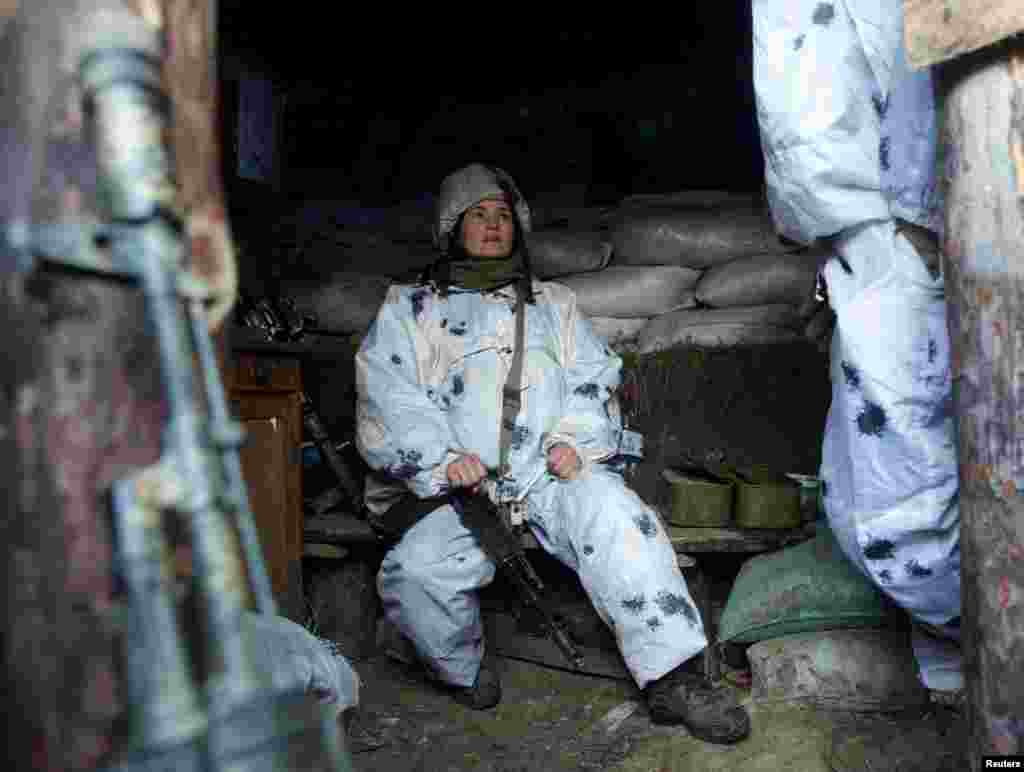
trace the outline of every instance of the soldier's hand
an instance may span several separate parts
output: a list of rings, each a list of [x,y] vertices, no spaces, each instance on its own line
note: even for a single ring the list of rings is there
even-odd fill
[[[479,457],[475,454],[467,454],[449,463],[446,469],[446,476],[450,486],[472,488],[481,482],[487,476],[487,471]]]
[[[806,321],[804,332],[805,337],[811,342],[823,353],[828,353],[836,321],[836,317],[830,306],[824,305]]]
[[[831,308],[828,299],[827,288],[820,274],[814,288],[797,311],[803,325],[803,333],[806,339],[815,345],[817,349],[823,353],[828,353],[836,320],[835,314]]]
[[[580,469],[580,460],[575,450],[567,444],[556,444],[549,450],[547,459],[549,472],[562,479],[571,479]]]

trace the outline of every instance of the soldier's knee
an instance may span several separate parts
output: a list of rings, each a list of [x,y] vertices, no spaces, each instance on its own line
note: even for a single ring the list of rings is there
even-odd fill
[[[424,551],[413,547],[400,550],[394,550],[383,560],[378,576],[378,586],[393,585],[400,582],[421,585],[430,584],[436,571],[436,560]]]

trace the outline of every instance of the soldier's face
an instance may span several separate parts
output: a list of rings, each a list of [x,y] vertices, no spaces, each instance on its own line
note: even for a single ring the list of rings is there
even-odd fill
[[[462,234],[463,247],[469,256],[484,259],[498,259],[507,257],[511,254],[514,244],[514,214],[511,208],[506,202],[499,200],[484,200],[467,210],[463,219]]]

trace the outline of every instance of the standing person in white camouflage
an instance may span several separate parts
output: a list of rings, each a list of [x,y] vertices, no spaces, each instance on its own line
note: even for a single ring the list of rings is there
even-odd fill
[[[616,455],[622,430],[615,397],[622,363],[596,335],[577,307],[573,292],[559,283],[534,281],[524,258],[524,233],[530,229],[529,208],[510,177],[500,170],[476,163],[452,173],[442,184],[435,236],[443,258],[421,285],[393,285],[357,355],[358,449],[372,468],[387,475],[388,484],[368,487],[367,506],[379,513],[407,492],[428,503],[429,514],[408,528],[383,560],[377,584],[387,618],[413,643],[421,659],[461,704],[482,710],[498,704],[501,694],[499,675],[483,634],[477,590],[493,581],[496,569],[444,496],[457,487],[482,490],[498,505],[516,502],[541,546],[578,574],[597,612],[613,631],[630,672],[646,695],[654,721],[685,724],[696,736],[711,742],[734,743],[749,735],[749,717],[727,689],[716,687],[683,665],[707,648],[703,625],[679,569],[675,552],[657,516],[606,463]],[[500,442],[503,394],[516,343],[517,292],[524,295],[525,328],[519,413],[511,431],[506,466],[502,470]]]
[[[769,200],[778,231],[798,243],[827,242],[836,254],[820,272],[836,322],[831,344],[832,402],[825,429],[821,471],[825,510],[839,542],[852,563],[910,615],[914,623],[914,647],[923,683],[941,700],[956,700],[963,683],[960,652],[960,558],[957,459],[946,304],[938,257],[942,196],[937,177],[937,124],[931,73],[908,68],[903,47],[903,8],[900,0],[753,0],[755,86]]]

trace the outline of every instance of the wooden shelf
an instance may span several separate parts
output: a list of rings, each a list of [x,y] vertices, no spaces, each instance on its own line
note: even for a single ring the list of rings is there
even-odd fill
[[[247,327],[229,326],[226,333],[228,349],[233,352],[252,352],[264,354],[276,354],[293,356],[314,355],[353,356],[359,347],[346,336],[324,335],[310,333],[303,336],[299,341],[291,342],[269,341],[263,331],[255,328]]]
[[[304,609],[301,562],[303,552],[301,467],[299,450],[302,440],[301,394],[302,385],[299,362],[295,358],[234,353],[230,356],[224,376],[225,386],[234,413],[245,431],[245,441],[239,455],[264,560],[274,593],[282,613],[294,621],[300,621]]]
[[[808,523],[799,527],[790,529],[738,529],[716,528],[686,528],[668,525],[667,532],[675,550],[680,553],[746,553],[751,554],[772,551],[809,539],[815,534],[816,528],[815,523]]]
[[[306,541],[315,541],[334,545],[371,544],[377,544],[379,540],[369,524],[365,521],[349,513],[328,513],[323,515],[313,516],[307,516],[304,520],[303,530]]]

